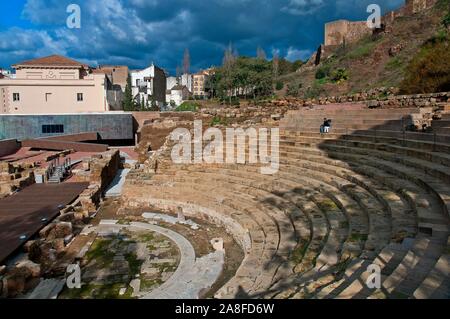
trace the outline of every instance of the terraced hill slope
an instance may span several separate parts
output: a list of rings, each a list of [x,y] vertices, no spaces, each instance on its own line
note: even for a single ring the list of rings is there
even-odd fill
[[[441,0],[435,7],[414,15],[398,18],[382,33],[372,36],[368,36],[356,43],[336,48],[327,48],[319,66],[310,68],[306,67],[301,68],[298,72],[285,76],[280,79],[285,84],[284,89],[277,92],[279,96],[288,95],[314,97],[328,95],[340,95],[364,91],[369,89],[383,87],[399,87],[404,86],[403,80],[412,74],[411,63],[424,58],[432,61],[425,61],[436,63],[440,70],[434,77],[448,77],[450,73],[450,65],[446,62],[450,59],[447,55],[450,50],[442,50],[441,57],[430,55],[430,51],[436,51],[435,43],[442,43],[447,48],[450,42],[449,33],[444,24],[445,18],[449,14],[450,0]],[[418,68],[425,68],[430,66],[419,63]],[[424,92],[407,92],[411,93],[426,93]]]

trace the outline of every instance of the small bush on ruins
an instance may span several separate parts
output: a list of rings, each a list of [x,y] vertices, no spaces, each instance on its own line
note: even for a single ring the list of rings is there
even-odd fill
[[[299,94],[301,87],[302,89],[302,84],[300,83],[289,83],[287,87],[287,94],[288,96],[297,97]]]
[[[330,74],[330,67],[329,65],[325,65],[321,67],[316,71],[315,78],[319,80],[328,77]]]
[[[180,106],[179,105],[176,109],[177,112],[195,112],[198,110],[199,106],[197,103],[189,101],[185,101],[187,102],[183,102]]]
[[[450,26],[450,11],[444,18],[442,22],[442,24],[445,26],[443,27],[449,28]]]
[[[449,91],[450,89],[450,39],[448,35],[443,36],[442,34],[436,36],[429,40],[413,58],[406,70],[406,75],[401,85],[401,93],[406,94],[427,93]]]
[[[306,91],[304,97],[306,99],[312,99],[320,97],[322,93],[326,92],[325,91],[321,84],[319,82],[315,82],[312,87],[309,87]]]
[[[275,85],[276,90],[280,91],[281,90],[284,88],[284,83],[280,81],[276,82],[276,87]]]
[[[331,73],[330,77],[332,81],[333,82],[339,84],[349,79],[349,75],[347,70],[343,68],[338,68]]]
[[[223,118],[219,116],[215,116],[212,120],[211,122],[211,126],[226,125],[228,124],[228,122],[226,118]]]

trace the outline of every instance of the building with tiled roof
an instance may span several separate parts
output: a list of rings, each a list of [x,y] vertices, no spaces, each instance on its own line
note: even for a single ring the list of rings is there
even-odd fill
[[[110,111],[110,104],[108,100],[108,83],[105,73],[93,73],[89,67],[85,64],[60,55],[54,55],[16,63],[12,67],[16,70],[15,78],[4,78],[0,80],[0,114],[55,114]]]

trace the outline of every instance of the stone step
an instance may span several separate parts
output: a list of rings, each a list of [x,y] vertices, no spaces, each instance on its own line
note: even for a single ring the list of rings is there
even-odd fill
[[[414,298],[419,299],[450,299],[450,280],[449,276],[450,262],[450,254],[445,254],[440,258],[431,272],[427,276],[421,284],[414,292]]]
[[[297,142],[302,138],[304,143],[307,141],[311,143],[319,144],[331,140],[344,140],[385,144],[392,144],[415,149],[419,149],[445,153],[450,154],[450,140],[448,136],[434,136],[434,134],[408,132],[380,131],[355,131],[350,134],[333,134],[333,131],[329,134],[321,134],[315,130],[312,132],[290,131],[281,131],[280,134],[281,139],[295,138]]]
[[[393,272],[387,276],[382,276],[382,289],[371,294],[371,296],[379,298],[381,293],[384,298],[407,298],[411,296],[428,274],[434,267],[441,253],[440,246],[433,243],[433,241],[428,238],[418,238],[415,241],[413,246]]]
[[[202,176],[202,180],[197,180],[198,183],[204,182],[212,183],[221,182],[220,186],[228,189],[232,188],[237,189],[258,197],[257,201],[259,202],[264,201],[272,205],[270,209],[274,210],[273,205],[281,207],[286,206],[286,210],[290,212],[296,212],[296,208],[292,205],[283,204],[284,198],[278,198],[269,192],[264,193],[264,189],[269,189],[269,187],[257,186],[257,182],[248,182],[249,179],[242,177],[242,171],[240,177],[238,172],[233,173],[232,171],[212,173],[217,170],[212,169],[207,172],[189,172],[188,177],[182,177],[185,178],[191,178],[196,181],[197,176]],[[327,238],[328,228],[326,218],[320,217],[319,219],[320,210],[307,200],[301,199],[302,203],[298,201],[295,202],[302,212],[307,214],[310,218],[314,230],[312,233],[312,240],[308,247],[308,254],[311,250],[312,257],[306,259],[314,260],[320,252],[324,238]],[[281,191],[281,185],[277,185],[277,186],[279,196]],[[252,190],[248,187],[255,187],[260,189],[258,191]],[[268,183],[265,181],[259,181],[259,183]],[[289,192],[289,188],[287,188],[283,191]],[[255,176],[259,176],[261,174],[255,174]],[[305,228],[304,224],[301,228]]]
[[[363,155],[364,156],[370,156],[393,161],[404,164],[404,165],[417,168],[426,172],[430,175],[441,179],[445,182],[450,182],[450,174],[449,167],[440,163],[449,164],[447,157],[440,157],[446,160],[439,163],[432,162],[417,158],[413,158],[407,155],[395,154],[383,150],[383,146],[384,145],[366,142],[359,142],[335,141],[328,141],[317,146],[324,151],[330,150],[342,152],[349,152]],[[282,143],[280,149],[281,155],[285,151],[298,152],[298,147],[286,145]],[[302,144],[298,146],[302,149]],[[437,162],[438,157],[434,157]]]
[[[371,165],[376,168],[381,166],[381,170],[388,172],[407,181],[411,181],[413,182],[421,187],[425,187],[425,192],[434,192],[437,199],[441,202],[435,206],[441,206],[441,211],[443,214],[437,217],[446,218],[445,214],[448,214],[449,204],[450,199],[449,194],[449,188],[445,186],[445,184],[436,181],[435,179],[413,169],[405,171],[403,165],[401,165],[379,159],[374,160],[372,157],[355,155],[350,153],[329,153],[333,158],[337,158],[346,163],[350,161],[350,163],[359,163],[359,165]],[[417,196],[418,199],[422,198],[420,202],[417,206],[422,206],[422,202],[426,203],[430,201],[423,199],[423,196]],[[338,166],[343,163],[335,162]],[[417,180],[417,176],[423,177]],[[349,168],[354,170],[358,168]],[[298,157],[298,153],[294,153]]]
[[[229,176],[234,173],[231,171],[229,171],[229,173],[224,171],[223,174]],[[387,238],[386,240],[390,238],[390,233],[388,230],[386,237]],[[259,176],[257,172],[255,171],[253,172],[252,172],[255,176]],[[245,177],[249,179],[250,179],[253,177],[250,175],[248,176]],[[377,208],[381,211],[383,210],[381,207]],[[313,176],[317,179],[318,177],[319,179],[321,178],[317,176]],[[360,231],[362,230],[358,230],[358,234]],[[365,233],[368,233],[368,231],[365,231]],[[244,167],[247,169],[248,169],[248,167]],[[263,177],[266,178],[268,177]],[[389,228],[388,229],[389,231]]]

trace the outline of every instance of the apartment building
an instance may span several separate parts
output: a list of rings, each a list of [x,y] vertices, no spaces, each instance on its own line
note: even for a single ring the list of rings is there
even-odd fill
[[[193,75],[193,95],[196,97],[204,98],[208,96],[208,93],[206,87],[206,83],[209,76],[212,75],[212,69],[208,69],[199,72]]]
[[[40,58],[18,63],[12,66],[15,70],[15,78],[0,78],[0,114],[53,114],[99,112],[109,112],[110,108],[107,98],[107,79],[104,73],[93,73],[89,66],[69,58],[57,55]]]
[[[155,101],[161,108],[166,102],[166,90],[167,86],[166,77],[166,73],[160,68],[153,64],[147,68],[143,70],[139,70],[131,71],[132,93],[134,98],[137,103],[142,103],[144,100],[144,105],[151,104],[151,101]]]

